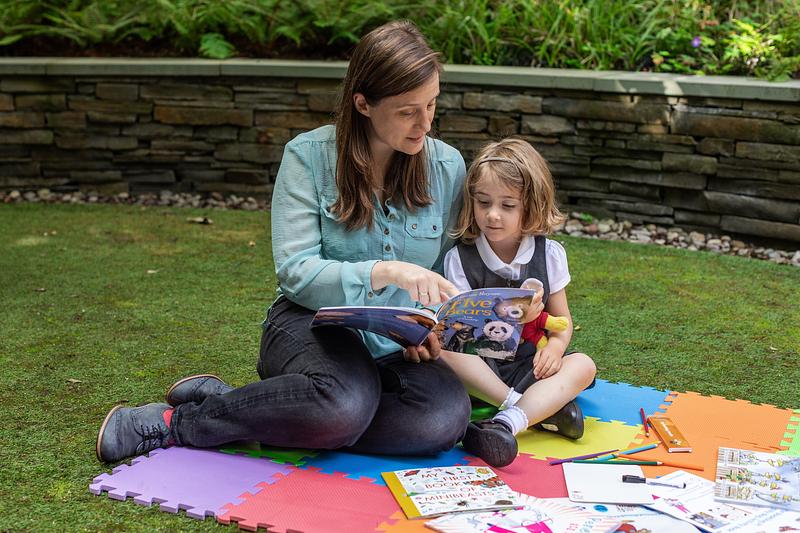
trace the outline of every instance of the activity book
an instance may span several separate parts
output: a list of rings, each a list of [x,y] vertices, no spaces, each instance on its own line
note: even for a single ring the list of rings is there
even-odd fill
[[[442,516],[426,523],[426,527],[442,533],[546,533],[560,532],[605,533],[615,532],[622,522],[618,519],[606,516],[566,503],[519,494],[520,506],[510,509],[472,513],[459,513]]]
[[[800,511],[800,457],[791,457],[784,455],[730,448],[719,447],[714,494],[716,500],[733,504],[745,504],[769,507],[793,511]]]
[[[400,506],[409,519],[434,517],[442,514],[465,511],[494,510],[519,506],[519,494],[513,491],[491,468],[482,466],[451,466],[401,470],[381,473],[385,482]]]
[[[369,331],[387,337],[404,347],[420,345],[432,330],[437,333],[442,347],[450,351],[506,360],[514,359],[520,341],[523,325],[521,321],[525,315],[535,291],[527,289],[505,288],[489,288],[464,292],[445,302],[436,313],[423,309],[393,307],[361,306],[324,307],[317,312],[311,324],[312,327],[335,325]]]

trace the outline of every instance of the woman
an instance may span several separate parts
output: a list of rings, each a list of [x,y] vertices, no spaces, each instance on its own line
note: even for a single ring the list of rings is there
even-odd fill
[[[435,305],[458,293],[453,285],[431,268],[441,271],[441,258],[451,243],[446,235],[457,219],[466,165],[457,150],[428,136],[439,91],[439,59],[410,22],[393,22],[366,35],[356,47],[345,78],[335,127],[325,126],[299,136],[287,144],[272,197],[273,251],[280,291],[265,320],[258,366],[261,381],[234,389],[212,375],[191,376],[176,383],[167,393],[168,404],[151,404],[135,408],[115,407],[107,416],[99,432],[96,451],[100,461],[112,462],[168,444],[208,447],[238,440],[255,440],[274,446],[327,449],[344,448],[363,453],[396,454],[433,454],[452,448],[467,432],[470,405],[467,394],[455,374],[438,357],[441,348],[433,334],[419,347],[403,350],[389,339],[336,327],[308,329],[316,308],[339,305],[375,305],[394,306]],[[476,454],[500,444],[489,431],[470,439]]]

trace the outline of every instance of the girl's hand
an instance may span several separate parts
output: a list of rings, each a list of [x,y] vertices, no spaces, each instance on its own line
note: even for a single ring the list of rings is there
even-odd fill
[[[441,347],[437,334],[432,331],[421,345],[408,347],[404,351],[404,357],[407,361],[416,362],[437,360],[441,351]]]
[[[530,322],[538,318],[541,313],[544,309],[544,305],[542,302],[544,292],[543,289],[539,289],[531,298],[531,302],[525,313],[520,321],[524,323]]]
[[[562,365],[563,357],[563,350],[561,350],[553,344],[549,343],[539,350],[538,350],[533,359],[533,370],[534,376],[538,379],[544,379],[553,375],[559,371]]]
[[[388,285],[393,284],[407,291],[412,299],[424,305],[437,305],[458,294],[458,289],[444,277],[423,267],[410,263],[398,261],[382,261],[375,264],[372,273],[372,285],[374,289],[380,289]]]

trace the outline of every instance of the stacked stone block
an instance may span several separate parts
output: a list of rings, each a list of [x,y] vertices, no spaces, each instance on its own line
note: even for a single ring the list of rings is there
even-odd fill
[[[482,144],[511,134],[528,140],[549,160],[564,207],[628,220],[800,242],[800,103],[738,99],[619,94],[583,90],[507,88],[452,83],[443,85],[434,128],[437,135],[460,149],[468,163]],[[339,79],[230,76],[45,76],[15,75],[0,78],[0,189],[90,191],[105,194],[152,192],[167,189],[178,192],[218,192],[261,197],[270,195],[285,143],[300,132],[331,122]]]

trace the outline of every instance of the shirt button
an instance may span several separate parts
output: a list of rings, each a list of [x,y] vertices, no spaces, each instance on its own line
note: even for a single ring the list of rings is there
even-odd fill
[[[437,230],[437,226],[435,225],[433,225],[432,228],[434,231]]]
[[[417,224],[412,224],[411,228],[415,230],[417,229]]]
[[[390,232],[388,228],[384,229],[384,235],[389,235]]]
[[[368,292],[368,297],[371,298],[375,295],[374,294],[373,292]]]
[[[385,251],[390,252],[391,250],[391,246],[387,244],[385,247]]]
[[[389,219],[387,220],[394,220],[394,214],[390,213],[387,218]]]

